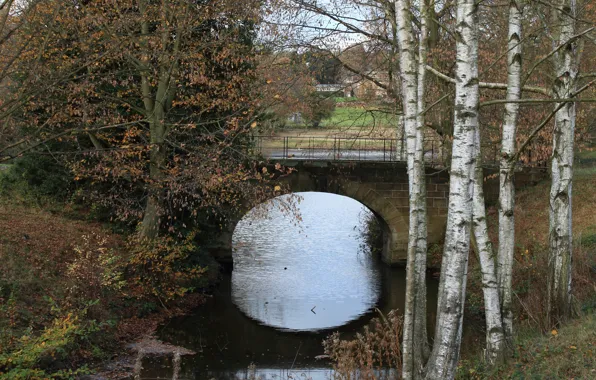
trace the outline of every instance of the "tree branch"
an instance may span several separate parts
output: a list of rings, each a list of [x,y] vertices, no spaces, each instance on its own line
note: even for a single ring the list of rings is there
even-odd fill
[[[5,162],[20,156],[27,152],[51,141],[70,134],[87,133],[87,134],[107,129],[118,128],[140,123],[146,120],[138,120],[136,121],[123,123],[98,127],[92,128],[71,128],[51,136],[26,147],[15,154],[11,154],[0,156],[0,163]],[[0,149],[0,155],[8,150],[24,144],[30,143],[30,139],[23,139]]]
[[[426,64],[426,69],[433,74],[446,82],[454,84],[456,83],[456,80],[442,73],[431,66]],[[480,82],[478,87],[482,88],[502,90],[507,90],[507,84],[503,83]],[[525,86],[521,88],[524,91],[542,94],[546,96],[550,96],[550,92],[546,89],[539,87]]]
[[[511,156],[510,163],[516,162],[523,151],[527,146],[530,143],[540,130],[542,130],[548,123],[556,114],[566,103],[563,102],[558,105],[538,126],[534,129],[518,150],[515,155]],[[580,94],[596,83],[596,80],[593,80],[585,85],[570,95],[575,96]],[[515,166],[511,164],[511,170],[513,170]]]
[[[555,54],[561,49],[570,43],[584,35],[595,29],[595,27],[591,27],[582,32],[575,35],[571,37],[566,41],[560,44],[548,54],[536,62],[530,69],[526,74],[522,82],[522,87],[527,81],[531,75],[538,66],[546,60]]]
[[[581,99],[573,98],[560,98],[558,99],[519,99],[515,100],[501,99],[481,102],[479,106],[482,107],[500,104],[507,104],[512,103],[525,104],[538,105],[536,104],[559,103],[569,103],[578,102],[591,103],[596,102],[596,98]]]

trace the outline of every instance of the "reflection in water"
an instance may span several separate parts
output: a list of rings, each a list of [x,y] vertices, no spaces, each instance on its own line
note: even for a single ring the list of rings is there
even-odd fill
[[[290,216],[284,217],[279,210],[273,208],[266,219],[256,217],[254,212],[249,213],[238,225],[234,234],[234,269],[232,275],[232,297],[235,304],[249,316],[266,325],[289,330],[316,330],[340,326],[366,313],[378,301],[380,290],[380,272],[372,257],[361,249],[358,237],[361,212],[369,212],[358,202],[346,197],[323,193],[302,193],[303,198],[299,206],[303,220],[298,226]]]
[[[380,263],[378,259],[359,251],[358,228],[362,206],[349,198],[317,193],[301,193],[304,198],[299,207],[303,221],[297,229],[289,218],[273,211],[268,219],[242,220],[235,235],[234,272],[230,275],[224,275],[212,298],[193,315],[175,319],[160,329],[158,338],[197,351],[197,356],[182,358],[181,379],[246,379],[251,372],[246,369],[255,364],[257,378],[274,379],[330,379],[329,362],[314,359],[324,353],[321,341],[333,331],[340,331],[342,338],[349,338],[362,329],[376,314],[375,307],[386,313],[393,309],[404,309],[405,272],[404,268],[390,268]],[[170,359],[144,363],[143,378],[171,378],[172,372]],[[428,284],[429,332],[433,330],[437,283],[430,279]]]

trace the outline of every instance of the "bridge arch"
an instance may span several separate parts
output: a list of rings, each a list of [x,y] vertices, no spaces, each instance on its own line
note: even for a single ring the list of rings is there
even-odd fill
[[[361,203],[372,211],[377,217],[382,227],[384,243],[382,257],[384,262],[391,265],[405,265],[407,256],[407,237],[409,226],[409,200],[407,171],[405,163],[397,162],[373,162],[369,161],[351,162],[312,161],[296,159],[280,161],[284,166],[296,168],[292,173],[273,180],[274,185],[283,185],[290,193],[303,192],[317,192],[332,193],[349,197]],[[444,240],[446,223],[449,191],[449,174],[447,170],[427,167],[426,171],[428,244],[440,243]],[[219,262],[232,265],[232,236],[237,223],[250,209],[236,211],[238,218],[229,220],[219,237],[218,245],[212,249],[212,253]],[[515,175],[516,188],[531,185],[544,178],[547,172],[540,168],[526,168]],[[491,175],[499,172],[496,168],[484,168],[487,179],[484,184],[484,192],[487,203],[494,203],[498,198],[498,176]],[[275,167],[271,165],[271,173],[275,172]]]
[[[318,192],[335,194],[345,196],[357,201],[366,207],[376,216],[382,230],[383,246],[381,257],[383,262],[390,265],[405,265],[407,245],[408,225],[407,190],[400,194],[406,197],[402,199],[390,199],[373,184],[359,181],[347,180],[341,176],[334,177],[326,176],[322,177],[314,174],[310,171],[304,170],[299,170],[288,176],[279,179],[277,183],[284,185],[291,193],[308,192]],[[251,209],[237,210],[235,218],[231,219],[219,239],[219,246],[214,253],[217,260],[225,264],[232,265],[232,240],[234,232],[238,223]],[[405,204],[407,207],[398,207],[396,203]]]
[[[404,216],[404,211],[399,209],[391,202],[384,197],[378,191],[365,184],[359,183],[340,185],[337,194],[346,196],[356,200],[368,208],[377,218],[382,230],[383,243],[382,256],[383,262],[392,265],[401,264],[405,264],[408,239],[408,217],[407,212]]]

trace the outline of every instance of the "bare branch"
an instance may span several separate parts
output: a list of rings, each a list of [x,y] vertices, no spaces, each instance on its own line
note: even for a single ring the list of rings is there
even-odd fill
[[[426,64],[426,69],[433,74],[439,78],[447,82],[454,84],[457,83],[455,79],[450,77],[447,75],[442,73],[431,66]],[[479,87],[484,88],[502,90],[507,90],[507,84],[501,83],[479,82]],[[524,91],[542,94],[546,96],[550,96],[550,92],[546,89],[539,87],[527,86],[522,87],[523,92]]]

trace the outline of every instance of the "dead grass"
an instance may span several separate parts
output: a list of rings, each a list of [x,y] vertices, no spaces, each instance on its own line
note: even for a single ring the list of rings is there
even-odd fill
[[[462,379],[596,379],[596,315],[591,313],[573,321],[559,330],[551,330],[548,334],[537,336],[535,332],[529,335],[518,338],[515,357],[506,365],[491,371],[483,372],[481,367],[470,367],[470,363],[462,360],[457,378]]]
[[[513,278],[515,317],[517,344],[514,358],[505,366],[494,371],[485,372],[482,363],[470,356],[461,361],[458,378],[481,379],[558,379],[569,378],[596,379],[596,317],[593,312],[596,308],[596,166],[582,166],[575,168],[573,188],[573,217],[574,247],[572,283],[575,310],[578,318],[567,322],[559,331],[545,319],[546,312],[548,253],[549,201],[550,181],[546,180],[535,186],[518,191],[516,195],[516,246]],[[477,304],[482,305],[482,297],[477,260],[472,259],[470,266],[469,298],[466,305],[468,314],[470,300],[478,300]],[[496,207],[489,210],[490,235],[493,242],[497,242],[498,217]]]
[[[518,192],[515,214],[516,220],[516,247],[513,286],[517,296],[517,315],[521,324],[538,326],[542,331],[549,331],[552,327],[542,318],[546,313],[546,284],[548,261],[548,238],[549,218],[548,199],[550,188],[550,181],[545,181],[535,186]],[[574,249],[572,282],[573,294],[578,306],[590,301],[596,292],[596,274],[594,270],[596,263],[596,171],[592,168],[578,168],[575,173],[573,188],[573,215]]]
[[[80,317],[80,325],[84,327],[80,342],[64,354],[69,366],[74,368],[109,357],[115,351],[121,351],[122,345],[154,331],[159,324],[174,316],[183,314],[201,304],[205,298],[199,294],[191,294],[166,308],[150,302],[125,282],[126,260],[129,254],[124,237],[110,232],[99,223],[73,219],[37,208],[18,205],[8,202],[0,202],[0,330],[0,357],[17,349],[20,337],[25,334],[32,337],[40,335],[57,317],[71,313]]]

